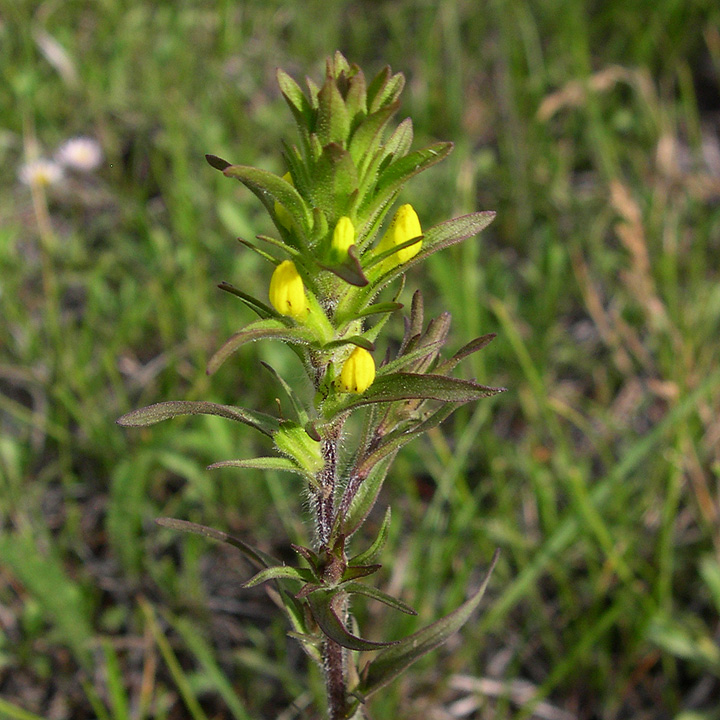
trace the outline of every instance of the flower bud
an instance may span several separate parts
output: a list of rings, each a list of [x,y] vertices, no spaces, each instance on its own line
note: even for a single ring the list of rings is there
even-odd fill
[[[376,253],[381,253],[421,235],[422,232],[418,216],[410,204],[404,204],[397,211],[388,229],[376,248]],[[383,264],[386,271],[408,261],[418,253],[422,246],[422,240],[419,239],[417,243],[408,246],[389,256]]]
[[[292,228],[292,218],[284,206],[275,200],[274,207],[275,215],[282,226],[289,230]],[[293,185],[293,181],[290,172],[286,172],[281,178]]]
[[[355,242],[355,230],[351,220],[346,216],[342,216],[339,220],[334,230],[331,245],[331,256],[334,261],[341,262],[347,257],[348,250]]]
[[[283,315],[298,318],[304,317],[308,310],[308,306],[303,281],[292,261],[286,260],[278,265],[272,275],[269,290],[269,299],[274,308]]]
[[[374,382],[376,372],[374,360],[371,354],[365,349],[360,347],[356,347],[345,362],[342,368],[339,381],[339,386],[342,391],[361,394]]]

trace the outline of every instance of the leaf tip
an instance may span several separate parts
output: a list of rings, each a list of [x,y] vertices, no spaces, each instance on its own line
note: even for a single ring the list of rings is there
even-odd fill
[[[211,154],[205,154],[205,158],[208,163],[215,169],[224,172],[226,168],[230,167],[231,163],[215,155]]]

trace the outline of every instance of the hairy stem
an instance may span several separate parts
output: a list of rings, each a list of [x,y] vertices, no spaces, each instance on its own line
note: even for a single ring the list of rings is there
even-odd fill
[[[330,720],[340,720],[345,717],[346,711],[346,650],[333,640],[327,639],[323,646],[323,656],[328,704],[328,711]]]
[[[325,463],[317,476],[319,488],[316,498],[316,529],[317,541],[320,548],[327,548],[330,541],[335,513],[335,498],[337,482],[337,468],[339,444],[344,420],[341,419],[323,432],[321,440],[321,452]],[[323,664],[325,672],[329,716],[330,720],[340,720],[346,716],[347,708],[346,677],[347,650],[328,637],[323,644]]]

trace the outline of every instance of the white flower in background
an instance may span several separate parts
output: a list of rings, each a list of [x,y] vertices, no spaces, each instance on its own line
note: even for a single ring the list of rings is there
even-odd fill
[[[100,165],[103,155],[100,145],[96,140],[88,137],[77,137],[68,140],[60,146],[55,156],[58,163],[68,168],[85,172],[91,171],[95,169]]]
[[[57,183],[63,178],[64,174],[62,167],[54,161],[41,158],[22,164],[19,171],[19,178],[24,184],[38,186],[48,186]]]

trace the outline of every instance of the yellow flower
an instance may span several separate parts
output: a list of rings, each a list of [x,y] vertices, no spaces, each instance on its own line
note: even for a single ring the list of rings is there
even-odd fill
[[[342,216],[339,220],[334,230],[331,245],[331,256],[334,261],[341,262],[346,258],[349,249],[355,242],[355,230],[351,220],[346,216]]]
[[[292,261],[286,260],[278,265],[272,275],[269,290],[269,299],[274,308],[283,315],[295,318],[302,318],[307,314],[308,306],[303,281]]]
[[[342,368],[339,381],[339,386],[342,391],[362,394],[373,382],[376,374],[375,365],[372,355],[366,350],[360,347],[356,347],[345,362]]]
[[[274,205],[274,211],[279,222],[289,231],[292,227],[292,218],[284,206],[275,200]],[[294,185],[290,172],[287,172],[281,177],[292,185]]]
[[[379,254],[421,235],[422,232],[418,216],[410,204],[405,204],[398,209],[388,229],[378,245],[375,252]],[[386,271],[408,261],[418,253],[422,246],[422,240],[419,239],[417,243],[412,244],[389,256],[382,264],[382,269]]]

